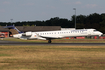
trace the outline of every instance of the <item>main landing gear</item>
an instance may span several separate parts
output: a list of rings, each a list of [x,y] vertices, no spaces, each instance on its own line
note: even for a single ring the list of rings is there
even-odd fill
[[[50,38],[48,41],[48,43],[51,43],[52,42]]]

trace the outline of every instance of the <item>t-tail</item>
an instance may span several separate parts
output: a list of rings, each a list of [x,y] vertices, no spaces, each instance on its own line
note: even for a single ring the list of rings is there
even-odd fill
[[[18,30],[15,26],[7,26],[3,28],[8,28],[9,30],[12,34],[13,35],[22,33],[22,32]]]

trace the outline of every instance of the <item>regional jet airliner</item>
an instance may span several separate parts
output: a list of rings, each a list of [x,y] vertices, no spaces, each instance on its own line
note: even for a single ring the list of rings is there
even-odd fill
[[[99,32],[101,31],[96,31],[96,29],[82,29],[72,30],[68,30],[60,31],[62,30],[56,31],[45,31],[35,32],[31,32],[31,31],[23,33],[18,30],[15,26],[7,26],[4,28],[8,28],[13,35],[14,38],[25,39],[27,40],[32,39],[48,40],[48,43],[51,43],[51,39],[58,39],[68,37],[73,37],[86,36],[100,36],[104,33]]]

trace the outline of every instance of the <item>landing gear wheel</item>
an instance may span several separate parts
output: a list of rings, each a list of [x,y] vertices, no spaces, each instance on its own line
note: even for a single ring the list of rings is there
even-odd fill
[[[50,40],[49,38],[48,43],[51,43],[51,39]]]

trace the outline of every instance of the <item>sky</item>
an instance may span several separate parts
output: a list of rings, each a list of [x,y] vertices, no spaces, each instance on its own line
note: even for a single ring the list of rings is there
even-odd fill
[[[61,18],[65,18],[69,20],[71,20],[71,15],[72,17],[75,13],[75,9],[74,11],[73,8],[76,8],[76,15],[86,15],[86,16],[91,14],[96,13],[100,14],[105,13],[105,0],[0,0],[0,22],[11,22],[11,19],[13,19],[12,22],[16,22],[29,21],[45,21],[50,19],[51,18],[57,17]]]

